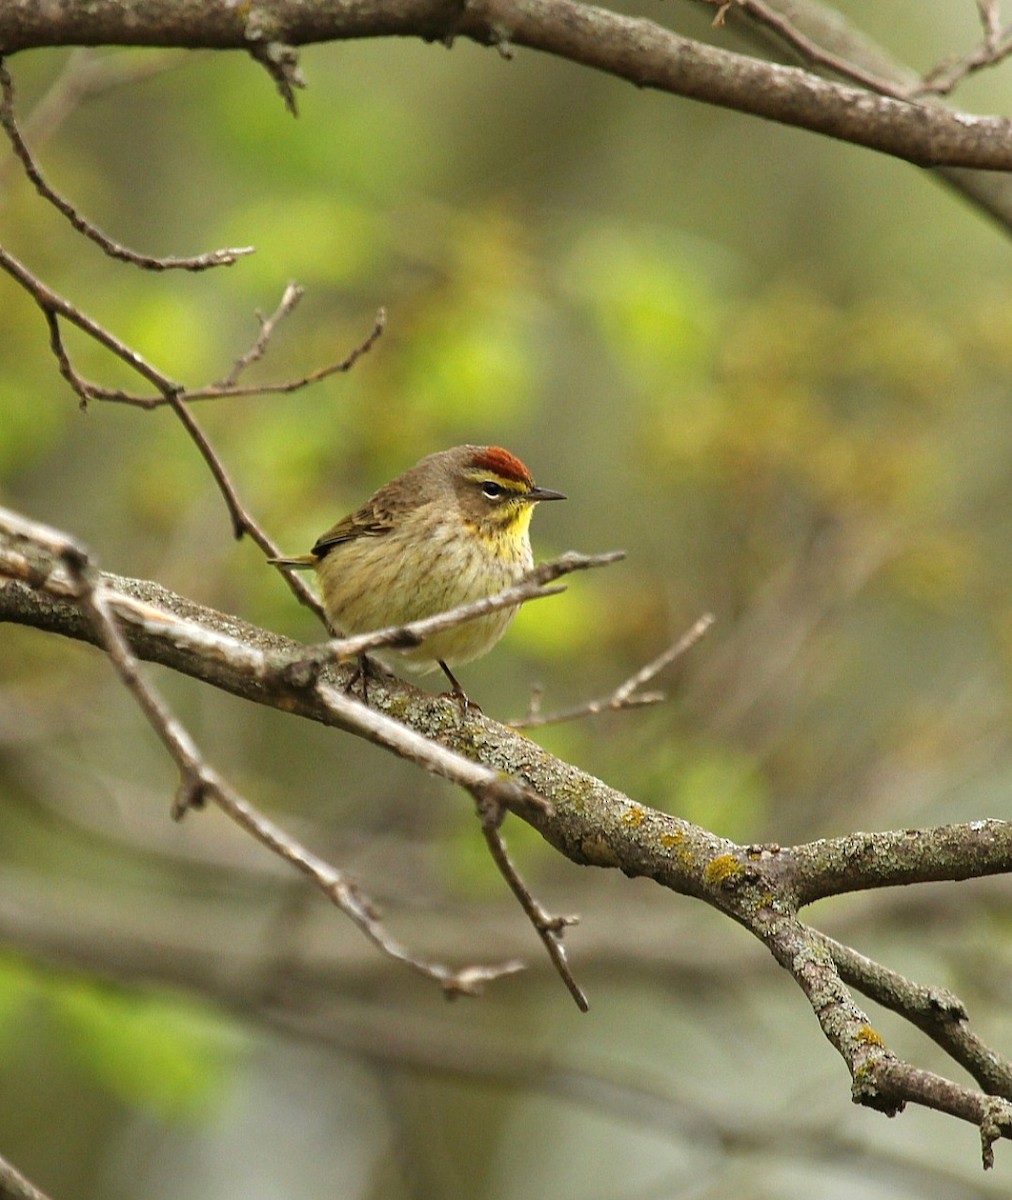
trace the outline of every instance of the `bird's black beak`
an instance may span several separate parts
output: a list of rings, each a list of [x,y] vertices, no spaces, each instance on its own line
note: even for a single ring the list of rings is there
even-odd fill
[[[526,494],[525,499],[533,503],[552,500],[563,500],[567,498],[563,493],[539,487],[532,487]]]

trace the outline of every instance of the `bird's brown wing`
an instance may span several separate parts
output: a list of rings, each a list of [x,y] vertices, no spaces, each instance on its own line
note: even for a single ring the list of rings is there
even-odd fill
[[[377,497],[375,497],[354,513],[344,518],[329,530],[318,538],[313,547],[311,553],[316,559],[322,558],[337,545],[362,537],[377,537],[387,533],[393,528],[394,520],[393,515],[388,506]]]

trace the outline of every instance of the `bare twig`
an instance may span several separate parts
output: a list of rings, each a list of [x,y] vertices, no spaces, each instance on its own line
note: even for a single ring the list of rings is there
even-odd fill
[[[290,114],[294,117],[298,115],[295,91],[306,86],[299,64],[297,48],[268,38],[257,28],[258,10],[252,7],[246,23],[246,35],[249,43],[248,47],[251,57],[265,68],[274,82]]]
[[[319,382],[335,374],[348,372],[362,356],[369,352],[385,330],[387,317],[385,308],[381,307],[377,311],[372,328],[358,345],[342,358],[298,378],[263,385],[241,386],[234,382],[225,382],[207,387],[188,390],[184,395],[188,403],[197,400],[288,394]],[[261,321],[261,331],[256,343],[249,353],[239,360],[228,379],[232,380],[261,356],[278,322],[292,310],[300,299],[303,291],[299,285],[289,283],[278,309],[265,321]],[[165,402],[162,397],[150,398],[143,406],[154,407]],[[106,399],[123,399],[110,396]]]
[[[236,539],[248,534],[268,557],[278,557],[281,551],[242,503],[227,470],[187,405],[189,394],[183,386],[162,372],[140,354],[45,284],[24,264],[0,245],[0,270],[6,271],[33,299],[43,313],[49,329],[51,347],[62,374],[84,407],[92,400],[122,399],[151,408],[155,402],[108,391],[83,378],[74,367],[63,339],[59,320],[66,320],[106,349],[155,387],[158,393],[157,404],[167,404],[172,407],[206,463],[225,501]],[[341,361],[287,385],[282,385],[281,390],[292,390],[334,373],[347,371],[375,342],[385,326],[385,311],[379,309],[370,334]],[[326,615],[318,598],[302,578],[289,572],[285,575],[288,585],[300,603],[311,609],[328,628]],[[273,389],[218,390],[217,395],[242,394]]]
[[[15,92],[13,80],[5,63],[0,58],[0,122],[27,176],[41,196],[61,213],[79,233],[96,243],[107,255],[147,270],[159,271],[177,269],[197,272],[216,267],[233,265],[239,258],[253,253],[254,247],[231,248],[218,250],[196,257],[155,257],[140,254],[116,242],[83,216],[74,206],[47,183],[20,131],[15,114]]]
[[[998,65],[1012,55],[1012,26],[1001,28],[997,6],[985,0],[978,0],[978,6],[984,31],[983,39],[975,48],[965,55],[945,60],[926,73],[919,87],[914,90],[914,96],[928,95],[943,96],[948,95],[969,76],[981,70]]]
[[[998,0],[976,0],[979,15],[985,36],[985,44],[992,50],[996,48],[1001,38],[1000,12]]]
[[[561,916],[549,914],[535,898],[523,880],[509,856],[505,843],[500,831],[505,812],[503,805],[493,794],[479,793],[476,797],[477,810],[482,823],[482,830],[494,862],[541,939],[555,968],[581,1012],[589,1012],[589,1003],[583,990],[576,981],[569,965],[563,941],[565,928],[579,922],[576,915]]]
[[[86,100],[116,88],[130,85],[181,66],[185,59],[173,51],[147,54],[139,58],[134,52],[102,53],[90,48],[79,48],[71,53],[58,76],[21,124],[23,135],[29,137],[36,147],[45,143],[73,111]],[[17,168],[17,156],[0,161],[0,187],[6,182]]]
[[[487,982],[523,969],[517,960],[491,966],[474,965],[458,970],[414,955],[386,931],[371,900],[343,872],[319,858],[258,811],[205,762],[192,738],[142,671],[118,623],[103,582],[90,561],[87,550],[64,534],[0,509],[0,528],[55,555],[66,573],[65,589],[92,625],[113,666],[178,767],[180,778],[172,813],[177,820],[189,809],[209,800],[273,852],[304,874],[385,954],[438,982],[448,996],[478,994]],[[514,798],[512,785],[487,770],[468,765],[481,774],[480,784]],[[373,725],[377,716],[346,695],[341,703],[345,713],[361,708]],[[400,728],[389,717],[378,718],[396,731]],[[425,740],[408,730],[402,731],[413,739]],[[442,751],[443,766],[450,754]]]
[[[738,9],[772,31],[803,58],[814,65],[828,69],[840,77],[852,80],[882,95],[902,100],[909,99],[908,93],[888,80],[826,49],[794,26],[790,20],[761,0],[709,0],[720,7],[714,21],[714,25],[725,25],[729,11]]]
[[[281,300],[273,314],[266,318],[257,309],[255,316],[259,325],[258,335],[252,347],[244,354],[237,359],[228,375],[213,386],[226,390],[232,389],[237,385],[240,375],[250,366],[262,358],[278,324],[294,310],[303,297],[305,289],[291,281],[286,287]]]
[[[542,692],[540,688],[533,692],[527,716],[508,723],[515,728],[533,728],[598,714],[605,711],[617,711],[656,704],[666,699],[663,692],[642,693],[637,690],[651,680],[673,661],[682,656],[704,636],[714,622],[714,615],[707,613],[702,616],[682,635],[663,652],[606,695],[569,708],[546,714],[540,711]]]

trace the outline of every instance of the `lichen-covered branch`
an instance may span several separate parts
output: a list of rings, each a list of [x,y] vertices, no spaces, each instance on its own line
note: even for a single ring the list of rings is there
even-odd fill
[[[672,891],[701,899],[748,929],[798,983],[828,1039],[849,1067],[854,1101],[892,1114],[915,1102],[973,1123],[980,1129],[985,1165],[991,1164],[995,1139],[1012,1137],[1012,1089],[1007,1071],[978,1074],[980,1089],[961,1085],[898,1058],[855,1002],[851,985],[881,1000],[920,1028],[926,1022],[924,990],[896,976],[889,980],[853,951],[832,942],[797,916],[800,904],[840,891],[1009,871],[1007,822],[989,821],[932,830],[861,834],[794,847],[737,845],[677,817],[648,808],[540,749],[529,739],[475,712],[464,713],[449,699],[428,695],[393,677],[372,684],[368,708],[344,694],[351,668],[322,664],[297,644],[169,593],[155,584],[103,574],[96,584],[132,655],[159,662],[235,694],[356,733],[463,784],[479,799],[518,813],[573,862],[649,877]],[[50,544],[27,536],[16,520],[0,521],[0,621],[13,621],[108,647],[107,636],[81,603],[81,582]],[[988,1053],[986,1046],[935,1038],[962,1066]],[[531,897],[527,907],[545,934],[560,935],[560,919],[549,917]],[[954,997],[948,1011],[956,1021],[961,1007]]]

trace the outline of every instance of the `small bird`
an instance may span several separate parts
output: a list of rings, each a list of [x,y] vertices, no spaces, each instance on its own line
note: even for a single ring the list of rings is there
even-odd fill
[[[378,490],[364,505],[320,537],[308,555],[269,560],[281,568],[315,569],[328,619],[347,635],[409,623],[494,594],[522,578],[534,566],[528,528],[536,503],[566,498],[562,493],[537,487],[524,463],[501,447],[463,445],[427,456],[410,469]],[[454,697],[466,707],[470,702],[450,668],[484,655],[500,640],[516,613],[515,607],[496,611],[430,637],[400,652],[413,669],[425,672],[439,666],[450,681]]]

